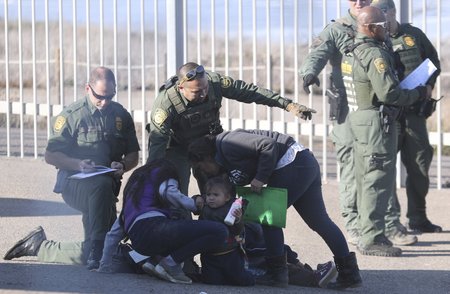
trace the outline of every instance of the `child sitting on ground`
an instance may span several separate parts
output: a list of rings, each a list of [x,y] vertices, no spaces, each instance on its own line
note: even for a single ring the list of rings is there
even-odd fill
[[[209,284],[247,286],[251,286],[255,283],[253,275],[245,269],[245,254],[241,247],[241,241],[243,236],[244,224],[242,221],[242,209],[238,209],[233,215],[237,218],[232,226],[227,226],[229,230],[229,237],[225,240],[223,245],[212,252],[202,253],[200,257],[202,269],[201,274],[203,282]],[[235,199],[235,195],[231,184],[226,178],[220,177],[215,177],[208,180],[205,186],[206,195],[195,197],[197,207],[203,202],[204,206],[200,214],[199,219],[217,221],[223,223],[226,216]]]

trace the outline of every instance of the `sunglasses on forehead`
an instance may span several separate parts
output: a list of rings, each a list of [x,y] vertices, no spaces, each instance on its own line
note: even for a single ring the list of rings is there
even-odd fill
[[[388,22],[384,21],[386,22],[381,22],[371,23],[365,24],[363,25],[368,26],[372,25],[375,26],[379,26],[383,28],[387,28],[387,26]]]
[[[359,0],[360,4],[361,3],[365,3],[371,1],[369,0]],[[348,0],[351,2],[357,2],[358,0]]]
[[[193,69],[187,72],[183,78],[181,80],[179,84],[181,85],[183,83],[187,81],[190,81],[194,79],[198,76],[202,76],[205,72],[204,66],[200,65]]]
[[[89,87],[94,97],[100,100],[109,100],[113,99],[113,98],[116,94],[116,90],[114,90],[114,92],[112,94],[103,96],[98,94],[95,92],[90,84],[88,84]]]

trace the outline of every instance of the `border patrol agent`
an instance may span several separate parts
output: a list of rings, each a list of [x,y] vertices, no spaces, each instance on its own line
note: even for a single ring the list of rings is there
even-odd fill
[[[84,231],[84,242],[65,243],[46,240],[45,234],[42,227],[38,227],[27,236],[15,244],[5,255],[5,259],[36,255],[40,261],[73,264],[87,264],[88,269],[97,268],[102,254],[104,238],[116,218],[116,204],[122,176],[124,172],[132,169],[137,165],[139,157],[138,153],[140,149],[136,135],[134,123],[131,116],[123,106],[116,102],[111,101],[116,92],[116,84],[113,72],[109,68],[99,67],[91,72],[89,81],[86,85],[86,97],[75,102],[68,106],[58,115],[54,121],[52,132],[45,153],[45,161],[58,169],[57,181],[53,192],[61,193],[64,200],[71,207],[82,212],[82,219]],[[103,174],[81,179],[68,179],[72,175],[79,172],[92,172],[95,165],[107,166],[118,170],[111,174]]]
[[[408,203],[407,214],[409,221],[408,225],[411,230],[419,232],[442,232],[442,227],[434,224],[429,220],[426,214],[426,197],[429,187],[429,170],[433,155],[433,149],[429,141],[426,120],[433,113],[437,101],[433,99],[426,99],[407,108],[400,121],[400,128],[398,144],[398,148],[401,152],[401,159],[406,169],[407,174],[406,181],[406,191]],[[384,12],[389,23],[389,32],[393,50],[398,56],[404,71],[404,78],[408,75],[426,59],[429,58],[437,68],[436,72],[432,75],[427,83],[433,88],[437,78],[441,71],[439,58],[436,50],[428,38],[420,29],[409,24],[399,24],[396,20],[396,12],[395,3],[391,0],[374,0],[372,5],[380,9]],[[388,210],[387,218],[398,218],[400,214],[400,208],[395,189],[394,196]]]
[[[261,88],[253,84],[248,84],[240,80],[235,80],[230,77],[213,72],[206,72],[203,66],[190,62],[180,67],[177,76],[172,77],[161,87],[152,107],[151,121],[148,129],[150,133],[148,145],[149,153],[148,162],[158,158],[165,157],[177,165],[180,178],[180,191],[187,195],[191,168],[187,155],[187,146],[193,140],[207,134],[218,134],[223,131],[220,122],[220,110],[223,97],[246,103],[255,103],[284,109],[304,119],[310,119],[315,110],[293,102],[270,90]],[[194,175],[198,180],[200,176],[194,171]],[[201,190],[203,185],[198,183]]]
[[[348,120],[355,139],[354,150],[357,192],[358,223],[360,234],[358,249],[361,254],[379,256],[401,256],[401,249],[393,246],[385,235],[385,216],[389,199],[395,186],[395,171],[397,147],[397,120],[401,111],[401,106],[411,105],[420,100],[431,95],[431,86],[419,86],[412,90],[402,90],[399,86],[399,81],[396,73],[393,55],[384,45],[387,23],[383,12],[375,7],[369,6],[362,9],[358,17],[358,31],[354,44],[342,60],[342,70],[349,106],[351,110]]]
[[[344,84],[342,80],[341,65],[342,56],[347,48],[353,44],[357,29],[356,18],[361,8],[370,5],[371,0],[363,1],[349,1],[349,9],[347,15],[327,25],[316,40],[312,43],[312,50],[303,62],[300,73],[303,77],[303,87],[306,92],[310,93],[308,86],[313,84],[320,85],[318,76],[329,60],[332,70],[330,78],[331,84],[327,92],[328,99],[330,104],[329,117],[334,123],[331,135],[336,151],[340,169],[340,175],[339,190],[341,213],[344,219],[347,236],[347,241],[352,244],[356,245],[358,240],[359,235],[357,227],[356,188],[354,171],[353,152],[353,137],[347,122],[348,108]]]

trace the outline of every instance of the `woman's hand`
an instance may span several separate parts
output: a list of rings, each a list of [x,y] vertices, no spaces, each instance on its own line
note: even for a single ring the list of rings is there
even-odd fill
[[[251,184],[251,191],[255,192],[259,194],[261,193],[261,190],[264,184],[264,183],[256,179],[253,179],[250,184]]]

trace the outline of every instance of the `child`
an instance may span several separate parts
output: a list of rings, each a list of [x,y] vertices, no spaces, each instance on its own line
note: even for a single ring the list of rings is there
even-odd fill
[[[222,246],[211,252],[203,253],[200,255],[202,270],[202,282],[209,284],[223,284],[242,286],[252,286],[255,282],[252,274],[245,269],[245,262],[244,253],[240,245],[242,238],[244,227],[242,220],[242,210],[238,209],[234,215],[236,218],[234,225],[228,226],[229,236],[225,241]],[[211,220],[223,223],[226,216],[231,206],[235,199],[232,185],[226,178],[220,177],[215,177],[208,180],[205,186],[205,200],[200,197],[196,197],[197,207],[201,202],[205,202],[199,218],[201,220]]]

